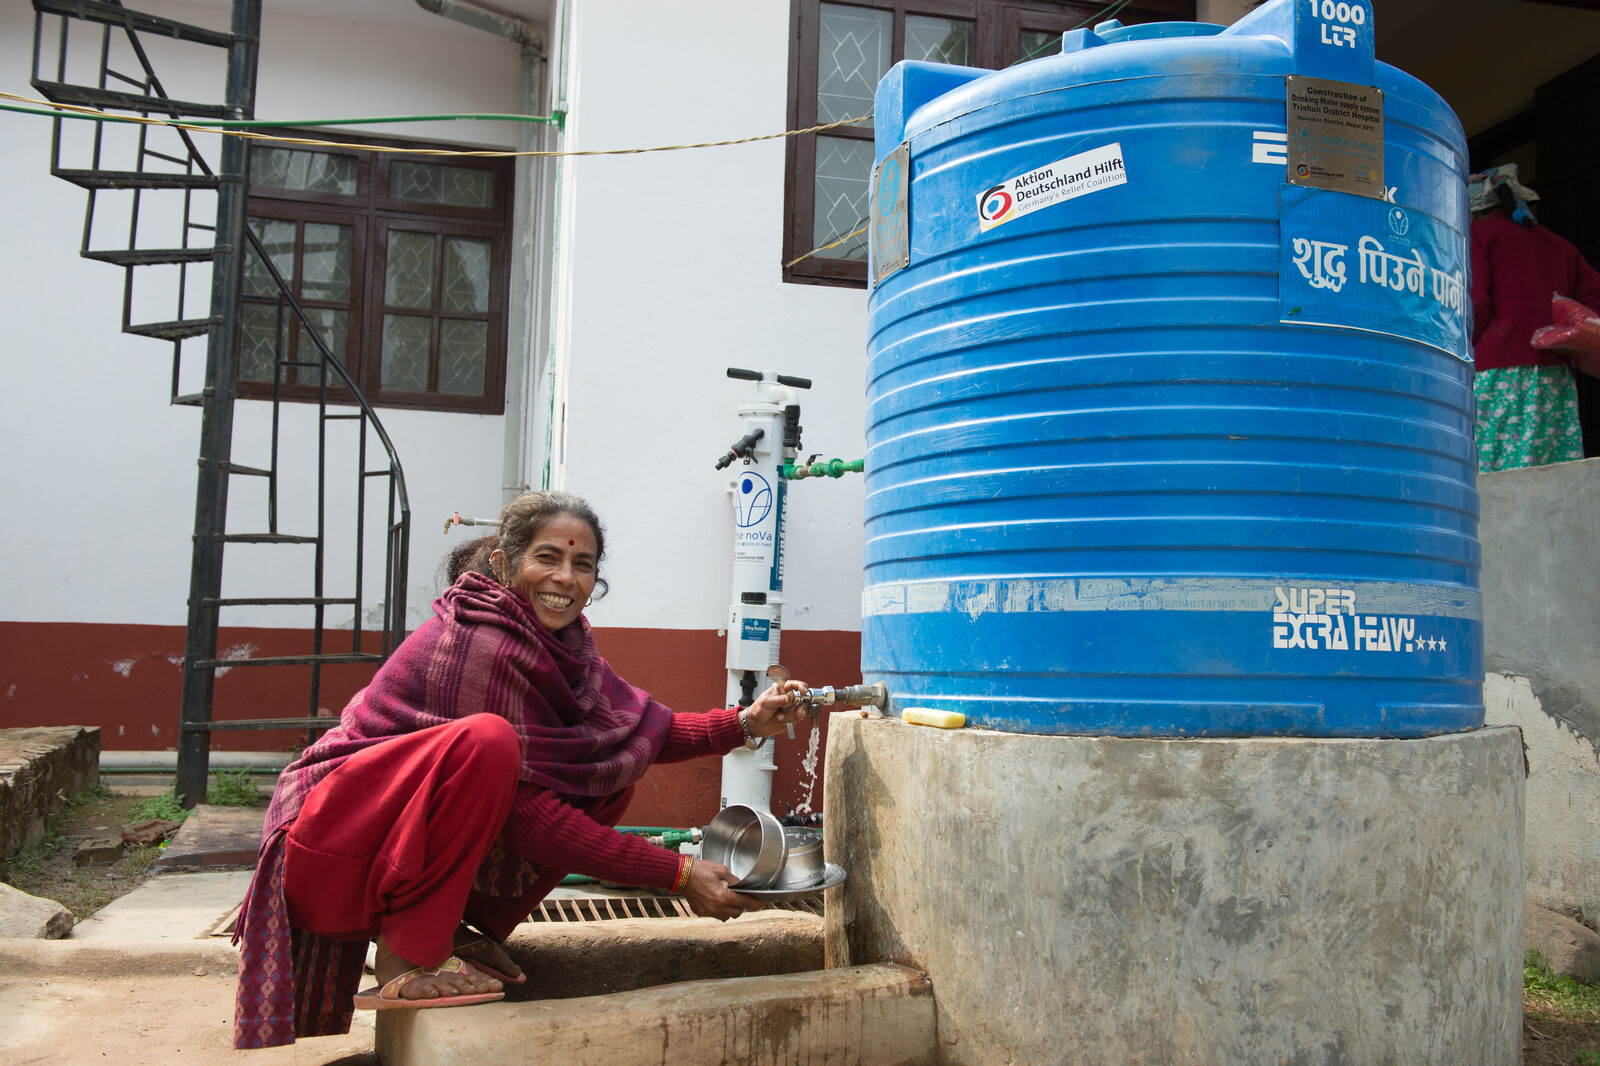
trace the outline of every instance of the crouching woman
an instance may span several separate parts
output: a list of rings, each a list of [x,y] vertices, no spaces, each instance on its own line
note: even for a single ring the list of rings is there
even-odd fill
[[[800,681],[768,688],[750,707],[678,715],[617,676],[599,655],[583,611],[599,583],[605,533],[588,503],[567,493],[526,493],[505,506],[498,534],[464,545],[450,557],[451,587],[433,604],[434,616],[411,634],[342,712],[340,722],[282,772],[267,815],[257,869],[240,915],[234,942],[242,944],[235,1022],[235,1047],[259,1048],[348,1031],[353,1010],[466,1005],[504,997],[504,984],[527,980],[500,944],[568,872],[682,893],[695,913],[726,920],[761,903],[730,888],[736,879],[720,864],[691,859],[614,830],[639,779],[652,764],[719,754],[783,730],[803,713],[791,705]],[[369,940],[376,939],[376,985],[358,994]]]

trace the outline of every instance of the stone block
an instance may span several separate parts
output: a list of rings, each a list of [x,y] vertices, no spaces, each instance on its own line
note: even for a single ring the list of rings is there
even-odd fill
[[[1530,902],[1526,904],[1524,923],[1524,950],[1537,951],[1541,962],[1557,974],[1568,974],[1586,983],[1600,983],[1600,935],[1573,919]]]
[[[391,1010],[378,1013],[375,1051],[384,1066],[481,1066],[485,1063],[514,1062],[535,1066],[656,1066],[661,1063],[733,1063],[749,1066],[932,1066],[936,1061],[933,999],[925,976],[900,966],[881,965],[789,975],[686,982],[603,996],[521,1003],[504,1002],[453,1009]]]
[[[98,727],[62,726],[0,729],[0,858],[8,857],[27,844],[44,838],[50,816],[61,807],[65,797],[97,784],[101,734]]]
[[[121,839],[98,838],[84,841],[78,848],[74,856],[74,861],[77,866],[100,865],[108,865],[120,860],[125,845]]]
[[[527,984],[507,987],[509,1000],[553,999],[595,996],[677,982],[804,972],[823,969],[822,918],[793,912],[753,912],[723,924],[701,918],[627,919],[590,922],[523,923],[506,943],[506,949],[529,976]]]
[[[0,882],[0,937],[34,939],[59,939],[70,934],[73,928],[73,915],[55,901],[30,895]]]
[[[1323,739],[1171,740],[1029,735],[916,727],[897,720],[834,715],[827,754],[827,858],[850,874],[827,898],[826,949],[830,967],[896,961],[928,973],[936,992],[941,1065],[1065,1062],[1090,1066],[1136,1063],[1462,1063],[1508,1066],[1518,1061],[1521,1033],[1523,764],[1517,731],[1505,727],[1415,740]]]

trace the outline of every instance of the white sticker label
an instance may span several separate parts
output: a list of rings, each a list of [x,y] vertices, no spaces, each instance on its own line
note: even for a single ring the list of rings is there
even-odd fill
[[[1276,649],[1302,648],[1306,650],[1388,652],[1415,654],[1448,650],[1448,640],[1418,634],[1417,618],[1382,615],[1362,615],[1357,612],[1356,591],[1348,588],[1292,587],[1275,589],[1276,602],[1273,613],[1272,646]]]
[[[1127,179],[1120,143],[1113,143],[1056,162],[1015,177],[976,196],[980,230],[986,231],[1037,210],[1102,189],[1125,184]]]

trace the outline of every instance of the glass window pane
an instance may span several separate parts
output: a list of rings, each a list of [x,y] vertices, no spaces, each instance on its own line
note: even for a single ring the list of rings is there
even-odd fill
[[[907,14],[905,26],[905,59],[968,66],[972,65],[975,31],[975,23],[971,21]]]
[[[352,196],[357,193],[358,165],[354,156],[259,146],[251,150],[250,180],[253,185],[292,191],[318,192]]]
[[[1020,61],[1060,54],[1063,34],[1050,32],[1023,29],[1020,34]]]
[[[823,123],[872,114],[875,88],[890,66],[893,20],[891,12],[823,2],[820,6],[818,76],[818,122]]]
[[[494,206],[494,177],[492,172],[474,168],[396,161],[390,165],[390,196],[394,198],[452,206],[490,208]]]
[[[426,391],[430,348],[432,319],[427,317],[385,314],[384,319],[383,342],[380,380],[382,389],[421,392]]]
[[[873,159],[873,142],[820,135],[817,139],[813,248],[820,248],[867,225],[870,176]],[[828,250],[815,253],[820,258],[867,260],[866,235],[862,232]]]
[[[342,365],[345,361],[348,345],[348,311],[325,308],[305,308],[306,317],[312,324],[317,334],[329,348],[332,354]],[[300,327],[297,350],[297,362],[318,362],[322,355],[302,323]],[[297,382],[315,386],[321,382],[321,367],[297,367]],[[335,386],[342,384],[342,380],[335,374],[329,384]]]
[[[389,235],[386,268],[385,303],[390,306],[428,308],[433,304],[434,251],[436,240],[433,234],[391,231]]]
[[[490,261],[490,241],[449,237],[445,241],[443,308],[447,311],[459,311],[487,313],[489,309]]]
[[[292,221],[251,218],[247,221],[251,229],[261,241],[271,262],[286,281],[292,284],[294,276],[293,257],[297,225]],[[269,271],[256,254],[254,247],[246,243],[243,288],[244,295],[276,297],[278,289]]]
[[[487,323],[482,321],[445,320],[441,324],[440,343],[439,392],[452,395],[483,395],[487,342]]]
[[[352,227],[308,221],[305,225],[302,264],[301,294],[304,298],[336,301],[348,301],[350,292]]]
[[[241,329],[238,380],[269,383],[273,381],[276,353],[274,335],[278,312],[276,304],[247,303],[241,304]],[[285,310],[285,324],[289,316]],[[287,338],[287,324],[283,335]]]

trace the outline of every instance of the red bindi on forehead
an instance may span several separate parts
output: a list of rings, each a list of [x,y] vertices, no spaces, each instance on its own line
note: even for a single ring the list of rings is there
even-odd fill
[[[575,544],[575,540],[569,539],[569,546],[574,546]]]

